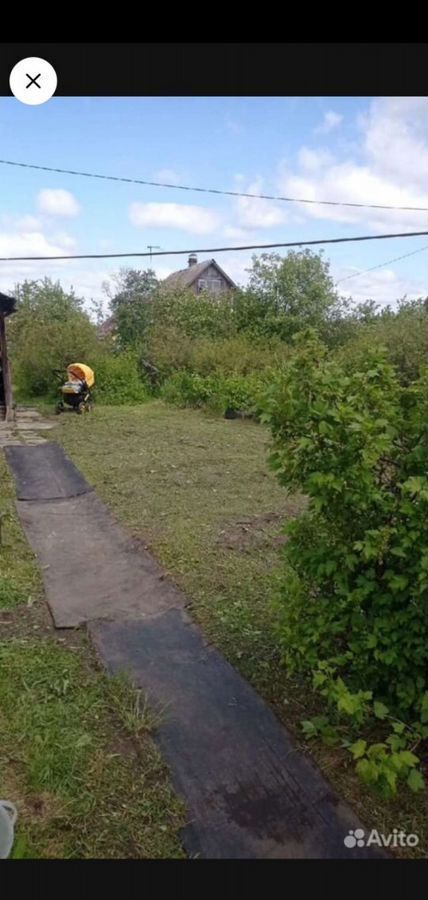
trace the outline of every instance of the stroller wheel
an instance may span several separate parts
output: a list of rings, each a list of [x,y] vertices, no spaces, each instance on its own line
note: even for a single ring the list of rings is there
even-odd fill
[[[55,412],[57,415],[61,414],[64,410],[64,405],[61,401],[59,402],[58,402],[56,407]]]
[[[83,414],[86,410],[86,405],[84,402],[80,402],[77,407],[76,410],[76,411],[79,415]]]

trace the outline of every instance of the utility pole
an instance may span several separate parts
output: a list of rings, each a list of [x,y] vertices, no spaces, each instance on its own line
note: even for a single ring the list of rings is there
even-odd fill
[[[155,245],[147,245],[147,249],[149,249],[150,253],[150,268],[152,264],[152,251],[155,250],[159,250],[163,249],[159,246]]]

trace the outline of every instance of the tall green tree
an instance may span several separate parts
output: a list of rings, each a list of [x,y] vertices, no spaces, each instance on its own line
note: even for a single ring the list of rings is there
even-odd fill
[[[111,310],[115,320],[121,347],[133,347],[141,343],[148,323],[148,305],[155,290],[158,286],[158,281],[153,270],[137,270],[124,267],[113,279],[114,288],[105,285],[105,291],[109,297]]]
[[[253,258],[250,274],[248,290],[251,299],[252,315],[254,319],[255,296],[259,301],[260,323],[262,330],[275,332],[286,339],[306,327],[320,328],[337,307],[339,301],[329,269],[329,263],[323,258],[322,253],[315,253],[308,249],[300,251],[291,251],[283,257],[275,253],[265,253]]]

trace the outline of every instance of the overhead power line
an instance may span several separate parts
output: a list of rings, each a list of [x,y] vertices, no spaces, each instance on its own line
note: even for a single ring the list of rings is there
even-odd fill
[[[0,257],[0,261],[6,262],[19,261],[73,260],[78,259],[101,259],[133,257],[161,257],[173,255],[186,255],[194,253],[204,254],[209,253],[230,252],[298,247],[326,244],[335,244],[349,242],[356,242],[424,236],[428,236],[428,231],[409,232],[375,235],[369,235],[300,241],[251,245],[184,249],[147,252],[135,252],[96,254],[59,255],[45,256],[34,256]]]
[[[358,277],[372,271],[409,257],[424,251],[428,249],[428,245],[425,246],[406,254],[388,260],[384,262],[360,271],[349,275],[336,281],[336,285],[353,278]]]
[[[351,202],[328,200],[321,200],[264,194],[191,186],[132,178],[72,170],[0,159],[0,164],[5,165],[48,172],[89,178],[128,183],[174,190],[212,194],[253,199],[305,204],[374,209],[381,210],[390,210],[420,212],[428,212],[428,207],[391,205],[381,204]]]

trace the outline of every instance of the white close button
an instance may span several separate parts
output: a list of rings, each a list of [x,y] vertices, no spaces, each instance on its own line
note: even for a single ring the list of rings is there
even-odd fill
[[[14,67],[11,72],[9,82],[11,91],[16,98],[22,102],[29,105],[39,105],[45,102],[51,98],[55,92],[57,87],[57,76],[55,71],[51,64],[43,59],[35,57],[31,57],[19,61]]]

